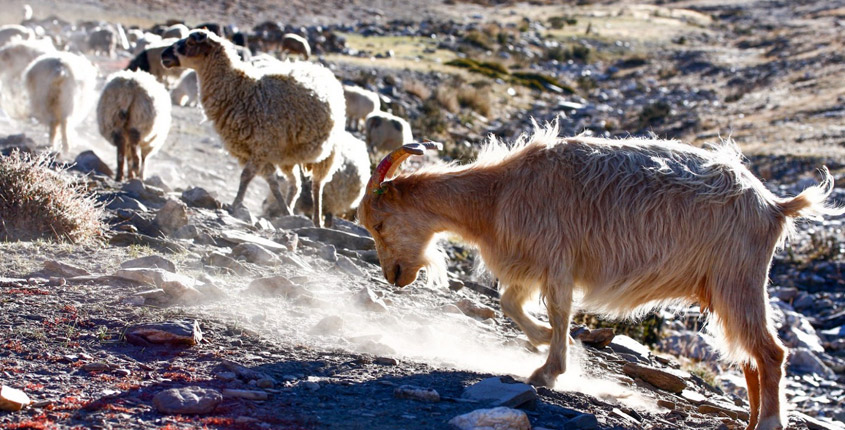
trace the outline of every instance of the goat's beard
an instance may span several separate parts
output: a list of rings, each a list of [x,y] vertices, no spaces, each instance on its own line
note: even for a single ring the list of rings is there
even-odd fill
[[[426,277],[426,285],[430,287],[441,287],[448,286],[447,266],[446,261],[446,255],[442,248],[437,245],[437,241],[433,240],[424,253]]]

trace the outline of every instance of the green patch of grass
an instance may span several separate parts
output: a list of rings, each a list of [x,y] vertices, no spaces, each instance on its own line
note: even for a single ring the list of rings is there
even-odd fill
[[[494,79],[501,79],[541,91],[559,91],[570,94],[576,93],[571,86],[564,84],[549,76],[534,72],[509,72],[502,64],[494,62],[482,62],[466,58],[460,58],[451,61],[445,64],[452,66],[467,69],[472,72],[481,74]]]

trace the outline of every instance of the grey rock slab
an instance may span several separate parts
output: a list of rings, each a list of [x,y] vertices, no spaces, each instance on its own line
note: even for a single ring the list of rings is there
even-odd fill
[[[356,294],[356,301],[366,310],[373,312],[387,312],[388,308],[382,299],[380,299],[369,287],[364,287]]]
[[[301,228],[294,231],[299,235],[314,240],[325,243],[329,243],[339,248],[354,250],[371,250],[375,249],[375,243],[372,238],[331,229],[310,227],[311,228]]]
[[[669,372],[649,366],[645,366],[634,363],[626,363],[622,368],[623,372],[627,375],[633,378],[639,378],[660,389],[674,393],[681,393],[687,386],[687,382],[682,378]]]
[[[204,388],[196,386],[188,386],[190,387],[174,388],[162,391],[155,395],[153,402],[158,411],[165,414],[206,414],[212,412],[222,400],[223,396],[217,390]]]
[[[343,327],[344,323],[343,319],[340,317],[335,315],[331,315],[325,317],[318,322],[309,332],[312,334],[320,335],[333,334],[339,334]]]
[[[616,335],[608,346],[615,352],[620,353],[625,353],[637,355],[644,358],[648,358],[650,353],[648,348],[635,340],[625,335]]]
[[[131,343],[144,345],[144,341],[150,344],[162,344],[185,345],[192,346],[197,344],[202,341],[202,333],[198,321],[180,320],[160,323],[135,325],[128,328],[126,332],[127,341]]]
[[[163,269],[135,268],[127,268],[125,269],[120,269],[114,273],[115,277],[132,281],[141,284],[155,285],[156,275]]]
[[[93,173],[110,177],[114,177],[114,173],[110,167],[91,150],[87,150],[77,155],[74,161],[73,169],[86,173]]]
[[[194,187],[184,190],[181,196],[181,200],[189,206],[214,210],[220,208],[221,206],[220,202],[213,197],[207,190],[198,187]]]
[[[269,398],[269,394],[264,391],[253,390],[233,389],[224,389],[220,391],[222,395],[227,398],[239,398],[249,400],[266,400]]]
[[[232,253],[232,257],[236,259],[242,259],[248,262],[265,266],[275,265],[280,262],[279,258],[274,254],[262,246],[255,243],[241,243],[233,248]]]
[[[150,255],[125,261],[119,266],[123,269],[141,268],[150,269],[158,268],[175,273],[176,271],[176,265],[170,260],[158,255]]]
[[[352,260],[345,256],[341,255],[337,256],[337,260],[335,266],[343,272],[348,275],[360,278],[367,276]]]
[[[180,228],[188,224],[189,219],[187,206],[183,202],[171,199],[166,201],[162,207],[158,211],[153,221],[163,233],[170,235]]]
[[[422,402],[428,402],[435,403],[441,400],[439,393],[435,390],[430,388],[424,388],[411,385],[401,385],[403,386],[396,387],[393,392],[393,396],[397,398],[414,400]]]
[[[564,430],[591,430],[598,429],[598,421],[595,415],[586,413],[571,419],[564,424]]]
[[[498,407],[490,409],[480,409],[452,418],[448,423],[454,428],[460,430],[531,430],[531,424],[526,414],[522,411],[505,407]]]
[[[122,186],[122,191],[128,195],[145,203],[145,204],[158,206],[164,203],[167,199],[166,194],[163,190],[150,185],[147,185],[139,179],[131,179]]]
[[[112,210],[122,210],[120,209],[129,210],[133,210],[141,212],[145,212],[148,211],[148,207],[144,204],[138,200],[128,196],[115,196],[111,201],[106,204],[105,208]]]
[[[461,311],[465,315],[483,320],[493,318],[495,318],[496,314],[492,308],[475,303],[469,299],[463,299],[455,303],[455,304]]]
[[[239,275],[248,275],[250,272],[244,265],[232,258],[217,252],[209,252],[202,260],[203,263],[210,266],[220,267],[229,269]]]
[[[499,377],[491,377],[478,382],[466,388],[460,397],[464,399],[473,400],[488,404],[492,406],[503,406],[516,408],[534,401],[539,397],[535,388],[528,384],[516,382],[507,382]]]
[[[801,374],[815,374],[823,377],[827,379],[835,379],[836,375],[834,371],[827,366],[823,361],[812,352],[805,348],[795,348],[790,351],[788,362],[788,370]]]
[[[164,252],[173,253],[182,253],[186,251],[184,247],[176,243],[166,240],[138,234],[134,233],[115,233],[108,242],[112,245],[119,246],[142,245]]]
[[[299,215],[295,215],[291,216],[283,216],[272,218],[270,221],[275,228],[286,230],[291,230],[309,227],[313,227],[313,222],[309,218]]]
[[[219,238],[233,246],[244,243],[250,243],[262,246],[268,250],[276,252],[287,251],[288,247],[283,244],[252,234],[236,230],[224,230],[219,233]]]
[[[43,271],[53,276],[57,276],[69,278],[80,276],[90,276],[89,272],[81,268],[65,263],[52,260],[49,260],[44,263]]]
[[[266,296],[283,296],[289,299],[294,299],[307,294],[308,292],[305,288],[294,283],[285,276],[276,276],[256,279],[250,282],[247,288],[247,292],[254,294]]]

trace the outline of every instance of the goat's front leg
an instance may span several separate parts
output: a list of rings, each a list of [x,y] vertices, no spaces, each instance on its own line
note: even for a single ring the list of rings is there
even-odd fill
[[[532,294],[531,289],[522,284],[508,285],[501,298],[501,305],[503,313],[514,321],[521,330],[525,333],[532,345],[537,346],[549,344],[552,337],[552,329],[548,327],[543,326],[525,313],[523,308],[525,303]]]
[[[528,380],[531,385],[553,387],[557,377],[566,371],[569,340],[569,331],[572,303],[572,284],[567,284],[550,287],[546,296],[547,302],[547,309],[552,329],[552,334],[546,363],[535,371]]]

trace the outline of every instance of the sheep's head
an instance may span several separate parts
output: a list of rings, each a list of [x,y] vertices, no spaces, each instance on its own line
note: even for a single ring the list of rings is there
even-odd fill
[[[425,213],[415,210],[405,188],[401,185],[384,179],[393,175],[401,163],[411,155],[422,155],[425,149],[438,149],[442,147],[439,143],[425,142],[407,144],[391,153],[381,161],[369,181],[366,193],[358,208],[358,219],[374,238],[379,259],[385,278],[389,283],[402,287],[415,281],[421,268],[430,267],[437,262],[431,256],[433,249],[431,245],[434,233]]]
[[[176,42],[162,52],[161,57],[162,65],[167,68],[178,67],[185,67],[194,68],[198,64],[213,51],[220,48],[222,44],[222,40],[212,33],[206,30],[194,30],[187,37]]]

